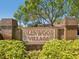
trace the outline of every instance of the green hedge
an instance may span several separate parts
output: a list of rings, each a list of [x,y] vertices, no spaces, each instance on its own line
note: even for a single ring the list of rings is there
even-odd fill
[[[12,40],[0,40],[0,59],[79,59],[79,40],[67,40],[69,41],[63,40],[51,40],[46,43],[45,44],[43,47],[42,51],[33,51],[27,52],[27,55],[26,53],[24,43],[22,41]]]
[[[66,41],[64,40],[50,40],[52,41],[48,41],[43,47],[43,50],[41,51],[39,56],[38,59],[79,59],[79,40],[73,40],[75,41],[71,40]]]
[[[26,57],[26,59],[38,59],[38,58],[40,51],[29,51]]]
[[[12,40],[0,40],[0,59],[25,59],[25,50],[24,43],[22,41]]]

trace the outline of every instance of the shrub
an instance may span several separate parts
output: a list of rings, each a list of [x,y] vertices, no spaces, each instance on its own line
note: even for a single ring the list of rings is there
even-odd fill
[[[27,57],[26,55],[26,59],[38,59],[39,53],[41,51],[29,51]]]
[[[38,59],[78,59],[79,55],[79,40],[73,40],[75,41],[71,40],[68,41],[64,40],[50,40],[52,41],[48,41],[43,47],[43,50],[40,52],[39,57]]]
[[[25,50],[24,43],[22,41],[12,40],[0,40],[0,59],[24,59],[25,55]]]

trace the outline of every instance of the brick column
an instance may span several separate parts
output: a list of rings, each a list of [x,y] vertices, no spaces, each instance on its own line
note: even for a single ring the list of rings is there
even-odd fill
[[[78,26],[76,18],[72,17],[65,17],[64,20],[63,24],[64,22],[64,39],[69,40],[76,39],[77,37],[77,24]]]
[[[58,36],[59,36],[58,33],[58,29],[56,28],[57,29],[53,29],[55,30],[54,35],[54,39],[59,39]]]
[[[15,39],[15,34],[17,26],[18,26],[16,20],[9,18],[5,18],[0,21],[0,25],[1,31],[3,33],[1,33],[4,39]]]

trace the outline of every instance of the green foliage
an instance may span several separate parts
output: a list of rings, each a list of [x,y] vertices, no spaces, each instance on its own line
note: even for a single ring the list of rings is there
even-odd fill
[[[41,51],[38,59],[78,59],[79,57],[79,40],[73,40],[75,41],[71,40],[68,41],[64,40],[52,40],[48,42],[43,46],[43,50]]]
[[[42,51],[29,51],[28,50],[27,55],[25,50],[24,43],[22,41],[12,40],[7,41],[9,40],[1,40],[0,43],[0,59],[78,59],[79,57],[79,40],[67,40],[69,41],[63,40],[51,40],[45,43],[45,45],[43,47]]]
[[[62,7],[63,5],[61,5],[63,3],[63,0],[56,0],[56,1],[53,1],[53,0],[25,0],[25,2],[24,5],[20,6],[20,9],[17,10],[22,12],[22,16],[24,16],[24,17],[22,17],[22,19],[25,18],[25,20],[29,19],[28,20],[38,20],[39,18],[40,20],[43,19],[44,21],[41,22],[44,22],[45,21],[49,23],[53,23],[56,17],[57,18],[64,14],[61,12],[62,11]],[[17,20],[16,13],[14,15]],[[24,21],[27,22],[27,21]],[[47,19],[49,19],[47,20]],[[17,11],[16,11],[17,12]],[[20,13],[21,14],[21,13]],[[19,16],[18,16],[19,17]],[[49,21],[48,21],[49,20]]]
[[[20,26],[23,22],[24,24],[25,26],[29,20],[28,21],[28,17],[29,17],[27,12],[24,6],[22,4],[14,14],[14,16],[18,22]],[[26,13],[25,14],[25,12],[26,12]]]
[[[32,20],[36,20],[40,19],[41,21],[41,19],[45,20],[41,22],[44,22],[45,21],[52,25],[55,21],[57,18],[63,17],[63,15],[71,16],[75,16],[75,17],[79,18],[79,0],[25,0],[25,3],[21,6],[20,7],[16,12],[14,15],[15,18],[19,20],[22,19],[23,22],[24,20],[25,25],[28,21]],[[18,16],[18,11],[20,11],[19,14]]]
[[[25,59],[25,50],[24,43],[22,41],[12,40],[1,40],[0,43],[0,59]]]
[[[38,59],[38,58],[40,51],[29,51],[27,57],[26,55],[26,59]]]

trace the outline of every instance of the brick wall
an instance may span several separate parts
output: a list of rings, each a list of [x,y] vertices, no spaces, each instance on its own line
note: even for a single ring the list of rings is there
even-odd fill
[[[77,37],[77,30],[78,30],[77,26],[78,28],[77,24],[78,26],[76,19],[74,18],[69,18],[65,17],[63,22],[64,23],[60,24],[55,25],[55,23],[53,27],[50,26],[46,27],[30,27],[19,29],[17,23],[17,21],[13,19],[4,19],[0,21],[0,38],[7,39],[18,39],[22,40],[27,43],[28,47],[29,50],[34,49],[38,49],[36,50],[41,49],[41,46],[47,41],[51,39],[68,39],[66,40],[72,39],[76,39]]]

